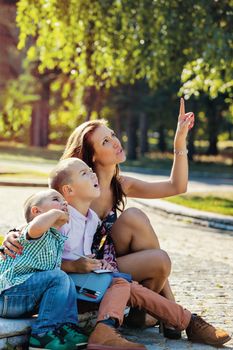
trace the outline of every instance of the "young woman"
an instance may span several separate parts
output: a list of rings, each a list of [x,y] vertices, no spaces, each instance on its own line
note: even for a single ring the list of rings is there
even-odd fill
[[[160,249],[159,241],[146,215],[140,209],[130,208],[125,210],[117,217],[116,211],[124,209],[124,201],[126,197],[149,198],[162,198],[186,192],[188,180],[188,166],[186,140],[189,129],[194,126],[194,116],[192,112],[186,114],[183,97],[180,101],[180,109],[177,128],[174,140],[174,159],[170,178],[164,181],[150,182],[142,181],[132,177],[120,175],[119,164],[125,161],[126,157],[120,141],[104,120],[97,120],[85,122],[75,129],[69,138],[62,158],[77,157],[86,162],[98,176],[101,192],[100,197],[93,201],[91,207],[102,220],[102,226],[99,231],[99,243],[102,244],[101,238],[106,237],[105,246],[108,251],[108,256],[111,249],[111,241],[108,234],[110,233],[116,250],[118,267],[123,272],[130,273],[133,279],[138,281],[148,288],[160,293],[170,300],[175,300],[167,279],[170,273],[171,263],[167,253]]]

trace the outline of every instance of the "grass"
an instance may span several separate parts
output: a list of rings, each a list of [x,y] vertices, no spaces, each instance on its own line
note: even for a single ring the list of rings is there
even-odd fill
[[[166,198],[166,200],[173,203],[182,205],[190,208],[197,209],[203,211],[207,211],[215,213],[233,216],[233,192],[229,193],[224,193],[217,195],[211,195],[208,193],[197,194],[193,193],[192,194],[182,195]]]
[[[30,164],[26,167],[22,164],[23,160],[22,159],[17,161],[15,161],[8,164],[3,162],[2,163],[0,167],[0,180],[9,179],[16,180],[16,178],[19,179],[31,179],[29,178],[36,179],[44,179],[46,180],[48,176],[47,172],[41,167],[41,171],[39,170],[30,168]],[[35,162],[31,161],[29,162],[32,164]],[[12,160],[8,158],[7,160]]]
[[[217,177],[220,175],[223,177],[232,178],[233,157],[221,155],[216,156],[196,155],[193,162],[189,161],[189,170],[190,174],[194,176]],[[153,152],[146,156],[136,160],[128,160],[123,164],[122,169],[135,168],[141,168],[148,171],[155,172],[162,172],[170,174],[170,172],[173,160],[173,153],[165,153]]]
[[[30,178],[30,177],[34,179],[35,178],[41,179],[42,178],[47,179],[48,175],[47,174],[43,172],[27,170],[21,171],[8,171],[10,170],[4,171],[6,170],[2,171],[1,169],[0,174],[0,179],[9,178],[15,179],[18,178]],[[12,167],[11,168],[12,170]]]
[[[29,147],[29,146],[13,142],[0,142],[0,160],[13,160],[29,162],[42,163],[46,162],[49,163],[54,163],[59,160],[64,150],[64,145],[51,145],[47,148],[33,147]]]

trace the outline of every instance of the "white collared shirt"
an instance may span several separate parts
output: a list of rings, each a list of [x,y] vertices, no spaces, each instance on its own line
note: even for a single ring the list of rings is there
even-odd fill
[[[98,226],[100,220],[97,215],[93,210],[89,209],[87,216],[82,215],[81,213],[71,206],[69,204],[68,208],[70,216],[69,222],[61,227],[59,230],[62,234],[68,238],[65,242],[62,258],[68,260],[77,260],[79,257],[75,254],[87,255],[91,254],[91,248],[93,240],[94,235]]]

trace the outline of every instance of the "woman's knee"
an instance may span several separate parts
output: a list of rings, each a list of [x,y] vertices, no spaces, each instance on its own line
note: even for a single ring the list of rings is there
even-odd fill
[[[116,251],[118,256],[122,256],[133,252],[137,252],[150,249],[160,249],[160,246],[158,238],[153,228],[147,215],[137,208],[132,207],[125,210],[120,216],[115,223],[112,228],[112,236],[115,246]]]
[[[166,280],[170,273],[171,269],[171,261],[167,253],[160,249],[148,249],[141,251],[137,252],[120,257],[119,256],[117,260],[120,271],[131,274],[134,280],[141,282],[141,281],[150,279],[162,281]]]
[[[148,217],[143,211],[137,208],[133,207],[126,209],[120,216],[118,220],[119,220],[120,227],[123,228],[124,232],[128,232],[132,236],[132,240],[135,236],[136,237],[138,241],[139,238],[139,233],[141,233],[141,237],[140,238],[145,240],[149,240],[156,238],[156,234],[155,233]]]
[[[147,215],[141,210],[137,208],[133,207],[126,209],[121,215],[120,217],[125,224],[130,225],[140,224],[141,225],[148,224],[146,225],[150,224],[150,221]]]
[[[156,275],[159,275],[165,277],[163,278],[167,278],[170,274],[171,270],[171,260],[167,252],[161,249],[157,250],[156,250],[151,254],[150,259],[151,264],[153,267]]]

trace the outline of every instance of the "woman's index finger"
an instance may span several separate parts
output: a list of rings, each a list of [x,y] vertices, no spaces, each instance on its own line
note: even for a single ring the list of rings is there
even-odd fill
[[[180,116],[184,116],[185,114],[185,105],[184,98],[181,98],[180,101],[180,109],[179,114]]]

